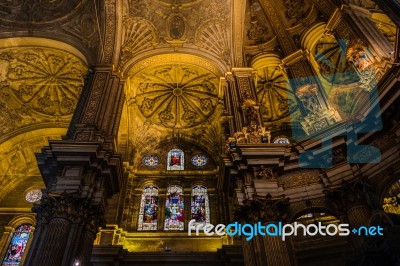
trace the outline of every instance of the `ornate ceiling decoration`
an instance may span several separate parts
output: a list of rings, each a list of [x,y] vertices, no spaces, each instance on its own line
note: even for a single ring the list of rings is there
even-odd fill
[[[290,87],[286,74],[277,65],[272,67],[267,67],[257,70],[257,85],[256,89],[258,100],[260,103],[260,111],[262,116],[263,122],[275,122],[285,118],[298,109],[295,99],[295,97]]]
[[[0,13],[3,20],[22,22],[33,21],[37,23],[44,22],[48,22],[59,18],[71,13],[85,2],[88,1],[76,0],[59,0],[57,1],[51,0],[31,1],[17,0],[12,1],[0,2]]]
[[[139,52],[157,53],[157,49],[186,49],[197,54],[201,53],[206,56],[219,58],[226,65],[230,64],[230,54],[231,49],[229,39],[230,23],[231,23],[229,14],[230,10],[229,1],[204,0],[190,1],[174,1],[174,2],[163,0],[145,0],[141,1],[133,0],[127,0],[123,2],[123,32],[122,51],[120,59],[121,68],[133,58],[140,56]]]
[[[138,107],[142,115],[153,123],[159,125],[169,128],[183,129],[197,125],[209,119],[214,112],[218,101],[218,87],[219,79],[207,70],[197,67],[181,64],[172,64],[152,67],[132,78],[132,82],[131,86],[136,92],[135,99]]]
[[[323,35],[316,45],[314,52],[315,59],[319,65],[319,71],[322,76],[328,83],[337,84],[346,84],[350,83],[357,82],[359,79],[355,71],[351,67],[350,63],[346,59],[346,49],[347,43],[343,40],[337,41],[333,35]]]
[[[6,48],[0,49],[0,111],[0,138],[16,129],[30,125],[36,125],[42,123],[68,123],[74,110],[83,87],[84,78],[87,72],[87,68],[83,62],[78,58],[66,52],[49,48],[21,47],[19,48]]]
[[[225,62],[230,63],[230,50],[228,36],[228,29],[226,24],[223,20],[219,19],[212,19],[206,21],[200,25],[196,33],[195,39],[195,43],[197,46],[207,50],[217,55],[222,58]]]
[[[159,55],[147,58],[136,63],[127,71],[128,79],[126,83],[126,95],[127,99],[126,106],[123,110],[118,136],[119,150],[123,155],[125,159],[131,162],[138,162],[151,151],[163,143],[181,143],[185,142],[208,151],[214,160],[218,160],[221,151],[222,143],[221,137],[222,129],[220,120],[223,107],[221,103],[222,91],[220,84],[221,70],[215,63],[200,57],[188,54],[175,53]]]
[[[137,18],[130,18],[126,19],[123,27],[122,38],[122,42],[121,59],[120,63],[123,65],[133,57],[137,53],[148,48],[157,46],[159,42],[158,34],[156,29],[153,24],[149,21],[145,19],[136,17]]]

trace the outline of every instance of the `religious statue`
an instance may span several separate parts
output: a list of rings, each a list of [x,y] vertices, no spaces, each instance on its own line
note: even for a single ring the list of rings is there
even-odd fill
[[[261,164],[260,169],[255,175],[256,179],[267,179],[265,180],[271,179],[275,179],[275,177],[272,168],[267,168]]]

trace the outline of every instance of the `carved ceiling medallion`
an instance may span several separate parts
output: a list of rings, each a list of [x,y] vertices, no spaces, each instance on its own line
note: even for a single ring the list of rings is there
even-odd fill
[[[0,49],[0,85],[9,88],[9,90],[18,100],[22,105],[42,114],[54,116],[63,116],[72,114],[76,105],[81,91],[83,87],[84,79],[87,69],[83,62],[68,53],[53,49],[31,48]]]
[[[197,125],[207,120],[213,114],[218,102],[218,85],[219,79],[214,75],[202,68],[183,64],[171,64],[153,67],[133,77],[131,87],[135,90],[134,94],[137,105],[142,115],[153,123],[169,128],[183,129]]]
[[[295,98],[289,86],[287,78],[281,69],[277,67],[266,67],[258,70],[257,90],[257,94],[258,100],[261,104],[260,109],[262,116],[263,122],[273,122],[284,118],[288,116],[292,113],[297,110],[297,106],[295,100]]]

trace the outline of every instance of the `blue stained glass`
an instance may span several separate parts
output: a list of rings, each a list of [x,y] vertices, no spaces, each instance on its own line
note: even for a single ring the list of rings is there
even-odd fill
[[[12,266],[16,266],[20,264],[23,255],[25,251],[26,246],[30,236],[31,229],[31,225],[27,224],[25,224],[16,228],[11,241],[8,247],[8,249],[5,257],[2,263],[2,266],[7,266],[11,265]]]
[[[203,155],[195,155],[191,160],[193,165],[198,166],[205,166],[207,163],[207,158]]]
[[[138,230],[157,230],[158,203],[158,188],[152,186],[148,186],[143,189],[140,206],[138,226]]]
[[[168,152],[167,165],[167,170],[184,170],[184,154],[182,150],[178,149],[173,149]]]
[[[157,156],[151,155],[150,156],[146,156],[143,160],[145,165],[148,166],[154,166],[158,165],[159,161],[159,158]]]
[[[278,137],[274,139],[274,143],[277,144],[290,144],[290,142],[288,138],[284,137]]]
[[[164,230],[184,230],[184,205],[183,192],[182,187],[174,185],[168,187],[166,201]]]
[[[192,219],[195,219],[195,225],[200,224],[204,225],[210,223],[209,204],[207,190],[207,188],[203,186],[193,186],[192,190],[191,213]]]

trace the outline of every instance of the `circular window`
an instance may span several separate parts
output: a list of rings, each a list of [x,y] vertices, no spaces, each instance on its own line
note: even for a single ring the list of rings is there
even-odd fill
[[[149,155],[151,156],[146,156],[143,160],[145,165],[148,166],[154,166],[158,165],[159,161],[159,158],[157,156]]]
[[[290,142],[288,138],[284,137],[278,137],[274,139],[273,143],[276,144],[290,144]]]
[[[191,160],[193,165],[198,166],[205,166],[207,163],[207,158],[203,155],[195,155]]]
[[[26,201],[33,203],[39,201],[42,197],[42,193],[41,189],[33,189],[29,191],[28,191],[25,196]]]

